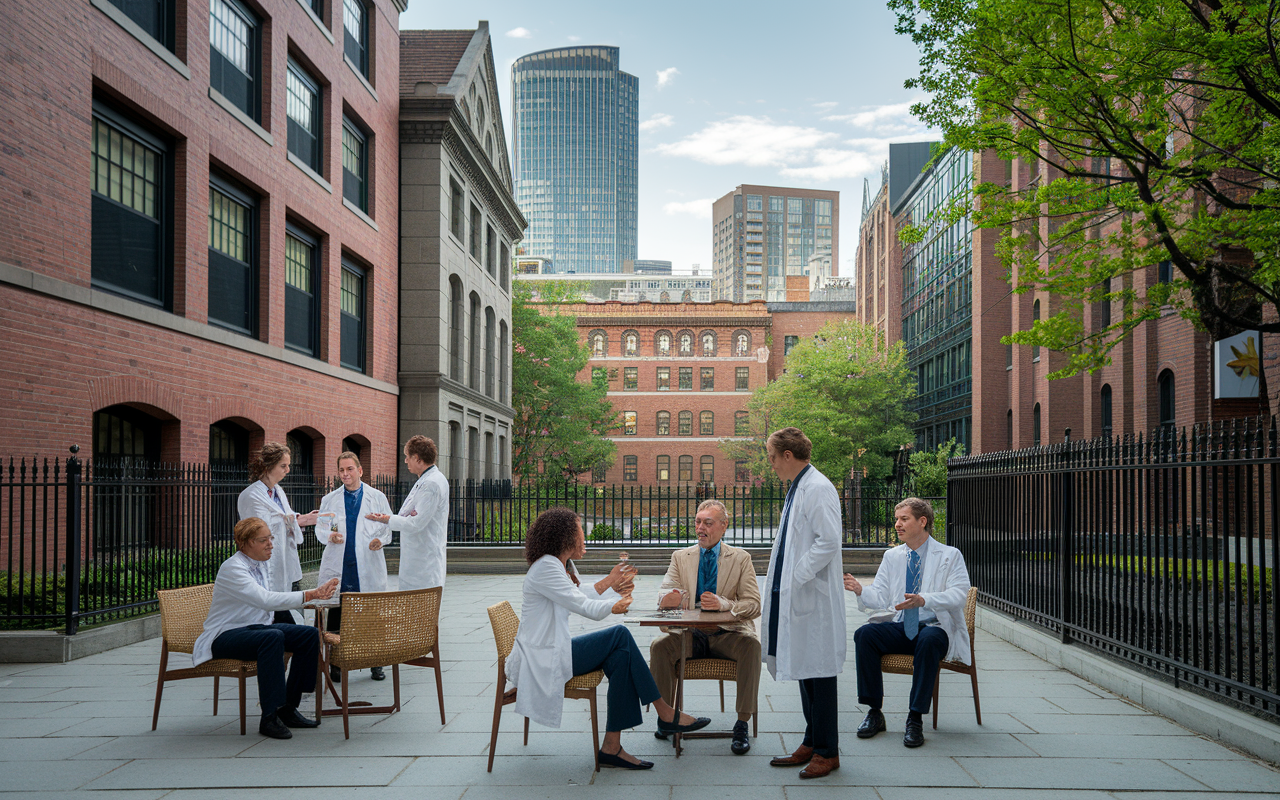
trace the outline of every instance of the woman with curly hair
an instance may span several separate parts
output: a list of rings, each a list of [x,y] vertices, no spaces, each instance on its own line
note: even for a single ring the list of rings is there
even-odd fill
[[[569,636],[568,617],[570,611],[594,620],[625,613],[632,601],[633,571],[620,564],[596,584],[583,584],[571,559],[585,556],[585,539],[579,516],[570,509],[559,507],[544,510],[531,525],[526,536],[525,558],[530,567],[523,585],[522,621],[506,666],[508,680],[518,688],[515,712],[552,729],[560,727],[565,683],[574,676],[602,669],[609,679],[606,730],[599,756],[599,765],[631,769],[650,769],[654,763],[635,758],[622,749],[619,733],[642,723],[641,704],[652,704],[658,713],[659,732],[689,732],[706,726],[710,720],[677,713],[661,697],[645,660],[629,632],[622,624],[574,637]]]
[[[289,448],[282,443],[268,442],[250,460],[250,477],[253,483],[240,493],[237,504],[238,515],[241,520],[256,517],[266,522],[272,534],[273,550],[267,569],[269,590],[275,592],[297,592],[302,574],[297,547],[304,541],[301,526],[315,525],[318,517],[318,510],[301,516],[295,513],[280,483],[290,471],[291,457]],[[290,611],[276,611],[274,623],[295,623],[295,619]]]

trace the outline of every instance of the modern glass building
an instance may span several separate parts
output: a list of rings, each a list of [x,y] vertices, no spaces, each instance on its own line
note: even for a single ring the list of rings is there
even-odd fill
[[[921,173],[890,210],[895,218],[925,229],[922,242],[902,245],[902,338],[907,351],[908,366],[916,372],[918,381],[916,446],[930,450],[954,437],[970,453],[972,404],[972,228],[968,215],[948,225],[938,211],[969,193],[973,179],[972,153],[954,147],[927,170]]]
[[[529,225],[523,244],[525,255],[550,260],[558,273],[619,273],[625,260],[637,258],[638,78],[619,70],[619,48],[600,46],[577,46],[536,52],[517,59],[512,69],[513,161],[516,200]]]
[[[829,278],[838,267],[839,192],[819,190],[750,185],[740,185],[713,203],[713,273],[717,298],[740,302],[759,300],[781,302],[786,300],[786,276],[809,275],[811,256],[822,252],[830,261]]]

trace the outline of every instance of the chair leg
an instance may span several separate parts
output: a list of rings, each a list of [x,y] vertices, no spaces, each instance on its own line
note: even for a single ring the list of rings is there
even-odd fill
[[[526,747],[528,743],[529,733],[529,718],[525,716],[524,721],[524,736],[523,743]]]
[[[165,673],[167,665],[167,643],[162,643],[162,651],[160,661],[155,700],[153,711],[153,723],[152,730],[155,731],[158,723],[158,715],[165,678]]]
[[[246,735],[246,717],[247,713],[246,704],[246,681],[247,673],[242,666],[239,672],[239,695],[240,731],[242,736]]]
[[[720,699],[721,712],[723,713],[725,710],[725,702],[724,685],[724,681],[720,679],[719,683]]]
[[[597,696],[594,690],[589,698],[590,712],[592,725],[593,743],[593,756],[595,764],[594,768],[596,772],[600,771],[599,757],[600,747],[597,713]]]
[[[975,666],[971,673],[971,679],[976,716],[978,725],[982,725],[981,716],[979,696],[978,683]]]
[[[220,677],[215,675],[214,678],[213,705],[213,716],[218,716],[219,686]]]
[[[394,700],[392,708],[392,714],[400,710],[400,693],[398,664],[392,664],[393,680],[393,696]]]
[[[503,680],[499,680],[496,692],[493,721],[491,731],[490,748],[487,771],[492,772],[501,715],[501,711],[503,704],[503,698],[505,685]]]
[[[939,699],[940,680],[941,670],[935,677],[935,683],[933,693],[932,713],[933,723],[933,729],[936,730],[937,726]]]
[[[341,672],[341,688],[343,715],[344,731],[344,738],[349,740],[349,714],[348,691],[348,672],[344,667]]]
[[[758,711],[753,713],[753,738],[758,738]]]
[[[446,724],[445,710],[442,677],[442,663],[440,654],[438,641],[433,650],[436,664],[435,668],[436,676],[435,674],[438,696],[438,701],[442,725]],[[503,687],[499,686],[499,696],[501,696]]]

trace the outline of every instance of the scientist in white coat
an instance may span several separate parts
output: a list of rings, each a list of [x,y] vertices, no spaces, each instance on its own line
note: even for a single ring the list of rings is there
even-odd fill
[[[290,473],[291,456],[287,445],[268,441],[250,461],[250,478],[254,482],[240,493],[237,504],[238,516],[240,520],[256,517],[265,521],[271,530],[273,545],[271,559],[267,566],[269,590],[275,592],[297,592],[302,575],[298,550],[304,540],[301,527],[315,524],[317,511],[299,516],[292,508],[280,482]],[[273,620],[278,623],[302,622],[300,614],[295,618],[293,611],[277,611]]]
[[[338,455],[336,463],[342,486],[327,494],[321,501],[315,533],[319,542],[325,546],[319,570],[318,581],[322,584],[333,578],[340,580],[340,592],[382,592],[387,590],[387,570],[383,547],[391,542],[392,534],[388,527],[366,518],[370,513],[389,514],[391,509],[384,493],[362,482],[363,471],[358,455],[350,450]],[[341,608],[329,610],[326,622],[327,631],[339,631],[341,623]],[[372,667],[371,673],[373,680],[384,680],[385,675],[382,667]],[[331,677],[336,681],[341,679],[337,666],[331,666]]]
[[[963,613],[971,581],[961,551],[931,538],[935,511],[927,501],[913,497],[898,503],[895,509],[895,528],[902,543],[886,552],[871,586],[865,587],[851,575],[844,575],[845,588],[855,593],[860,610],[882,611],[854,633],[859,702],[870,708],[856,735],[868,739],[887,728],[881,709],[884,695],[880,656],[887,654],[913,655],[914,669],[903,745],[914,748],[924,744],[922,716],[930,710],[934,685],[942,657],[971,664],[971,645]]]
[[[642,723],[641,704],[652,704],[658,714],[658,730],[685,733],[705,726],[711,720],[682,714],[678,721],[674,709],[662,699],[646,661],[626,626],[618,625],[570,638],[568,620],[570,611],[597,621],[626,611],[632,601],[634,569],[617,565],[602,581],[583,585],[571,559],[585,556],[585,540],[579,516],[569,508],[558,507],[544,510],[531,525],[526,536],[525,557],[530,566],[523,585],[522,619],[506,669],[508,681],[516,687],[515,712],[541,724],[558,729],[561,723],[565,683],[573,676],[603,669],[608,679],[606,731],[598,756],[600,765],[628,769],[651,769],[654,763],[636,758],[621,748],[620,731]]]
[[[442,587],[445,581],[447,529],[449,506],[449,483],[436,465],[438,451],[433,439],[415,434],[404,445],[404,464],[418,478],[402,505],[399,514],[369,513],[365,518],[388,525],[389,530],[400,532],[400,551],[398,588],[402,591]]]
[[[776,680],[798,680],[806,726],[803,742],[792,754],[771,759],[772,766],[804,766],[799,775],[804,779],[823,777],[839,767],[837,700],[837,675],[842,672],[846,654],[846,626],[841,573],[842,520],[839,496],[831,481],[810,464],[812,442],[798,428],[788,427],[770,434],[766,446],[769,463],[780,479],[792,481],[782,512],[764,586],[761,631],[762,659]]]

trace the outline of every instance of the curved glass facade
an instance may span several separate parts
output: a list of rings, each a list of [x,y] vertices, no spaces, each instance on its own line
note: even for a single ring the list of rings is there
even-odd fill
[[[526,256],[549,259],[558,273],[621,273],[623,261],[637,257],[638,78],[618,69],[619,51],[617,47],[585,46],[540,51],[516,60],[512,74],[513,134],[513,165],[516,201],[530,225],[522,244]]]

